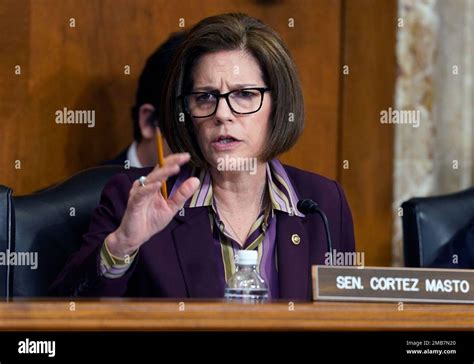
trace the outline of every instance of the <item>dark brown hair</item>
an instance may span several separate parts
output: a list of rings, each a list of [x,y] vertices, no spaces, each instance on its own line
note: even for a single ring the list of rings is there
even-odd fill
[[[295,144],[303,129],[304,121],[304,103],[300,84],[295,65],[286,46],[277,33],[258,19],[239,13],[229,13],[205,18],[191,29],[177,53],[167,81],[167,91],[161,101],[159,120],[164,134],[170,147],[173,152],[190,152],[192,164],[201,167],[207,166],[197,142],[191,117],[186,113],[179,97],[192,89],[192,71],[195,64],[203,55],[217,51],[242,49],[248,52],[255,58],[260,66],[264,81],[271,90],[272,108],[267,145],[259,156],[261,160],[267,161],[288,150]]]

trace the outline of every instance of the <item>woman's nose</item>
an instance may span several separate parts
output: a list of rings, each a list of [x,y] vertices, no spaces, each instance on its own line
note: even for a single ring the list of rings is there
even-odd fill
[[[217,109],[216,108],[215,118],[216,122],[221,123],[223,123],[227,121],[233,121],[234,115],[228,104],[226,99],[224,98],[220,98],[218,102]]]

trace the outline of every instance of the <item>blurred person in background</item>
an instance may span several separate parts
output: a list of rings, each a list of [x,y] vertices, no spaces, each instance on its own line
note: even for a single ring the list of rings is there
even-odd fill
[[[139,78],[136,94],[135,103],[131,110],[131,114],[133,123],[133,135],[134,141],[114,158],[103,163],[107,165],[113,164],[139,168],[157,165],[156,131],[155,127],[159,125],[158,114],[158,110],[161,98],[164,97],[163,89],[170,66],[174,56],[177,50],[182,43],[185,37],[185,32],[179,32],[171,35],[147,60],[144,68]],[[164,139],[164,152],[165,156],[170,153],[169,146]]]

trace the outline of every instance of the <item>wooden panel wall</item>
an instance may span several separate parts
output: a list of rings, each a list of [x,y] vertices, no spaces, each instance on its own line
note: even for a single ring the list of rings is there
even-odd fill
[[[228,2],[217,0],[197,1],[113,0],[92,0],[85,2],[74,0],[43,0],[32,1],[2,0],[1,11],[7,22],[1,24],[5,29],[0,35],[0,46],[8,48],[1,60],[1,89],[0,110],[1,126],[0,183],[13,187],[16,194],[24,194],[39,189],[115,155],[131,142],[132,136],[130,113],[138,76],[148,55],[172,32],[181,30],[179,20],[183,18],[187,29],[205,16],[232,11],[241,11],[260,18],[277,30],[288,44],[298,64],[304,88],[308,121],[306,131],[297,148],[285,157],[285,161],[310,170],[316,170],[331,177],[336,178],[337,132],[338,75],[340,16],[340,1],[327,0],[323,1],[255,1],[247,0]],[[83,125],[60,125],[55,123],[55,110],[70,109],[95,109],[96,123],[94,129]],[[14,66],[21,65],[21,75],[14,75]],[[131,65],[131,75],[124,74],[124,65]],[[289,27],[289,18],[294,18],[294,27]],[[75,22],[75,28],[69,27],[71,17]]]
[[[343,185],[350,201],[356,228],[357,249],[365,253],[366,265],[375,265],[386,266],[391,264],[392,199],[393,157],[393,132],[392,125],[380,124],[380,112],[393,105],[393,98],[396,68],[395,55],[396,0],[355,0],[344,1],[343,14],[343,65],[349,65],[349,75],[342,75],[341,113],[339,139],[340,165],[338,178]],[[344,161],[349,161],[349,168],[345,170]]]
[[[179,31],[179,19],[183,18],[187,29],[205,16],[232,11],[241,11],[260,18],[276,30],[287,43],[297,63],[303,86],[306,110],[306,124],[305,131],[297,146],[281,158],[287,163],[340,180],[346,190],[354,215],[359,248],[366,252],[368,264],[389,264],[391,216],[388,204],[391,197],[391,130],[376,123],[376,114],[391,103],[394,44],[391,24],[394,20],[395,0],[237,0],[233,1],[109,0],[1,0],[0,5],[0,146],[0,183],[12,187],[16,194],[25,194],[47,186],[115,155],[131,142],[132,133],[130,113],[138,77],[146,58],[171,32]],[[55,110],[70,109],[95,109],[96,123],[94,129],[83,125],[59,125],[55,123]],[[350,77],[342,76],[342,64],[350,64]],[[345,158],[350,161],[350,170],[344,170],[341,163]],[[124,74],[124,65],[131,66],[131,75]],[[15,65],[21,66],[21,75],[15,75]],[[71,18],[75,19],[75,28],[69,27]],[[294,20],[294,27],[288,27],[290,17]]]

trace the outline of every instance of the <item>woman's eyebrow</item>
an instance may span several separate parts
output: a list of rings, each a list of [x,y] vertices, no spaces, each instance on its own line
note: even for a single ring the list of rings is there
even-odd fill
[[[257,84],[235,84],[233,85],[232,85],[231,89],[238,89],[252,87],[257,87]]]
[[[196,92],[204,91],[202,92],[220,92],[220,90],[214,87],[210,86],[202,86],[200,87],[196,87],[192,89]],[[233,90],[251,87],[257,87],[257,84],[234,84],[229,87],[229,90]]]

